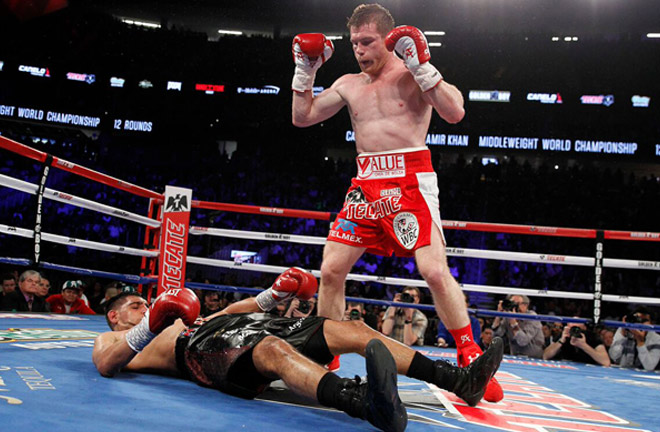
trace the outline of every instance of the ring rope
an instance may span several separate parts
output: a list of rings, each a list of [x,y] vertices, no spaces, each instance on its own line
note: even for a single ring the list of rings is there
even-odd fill
[[[104,243],[74,238],[50,233],[42,232],[41,237],[42,240],[58,244],[102,251],[118,253],[135,256],[154,257],[158,257],[160,251],[156,250],[146,250],[138,249],[126,246],[120,246]],[[26,238],[34,238],[34,230],[0,224],[0,233],[18,236]]]
[[[494,259],[525,262],[592,267],[595,265],[595,257],[590,257],[505,251],[496,251],[476,249],[446,247],[447,255],[459,257],[487,259]],[[324,245],[327,241],[326,237],[297,235],[293,234],[273,233],[191,226],[190,233],[196,235],[207,235],[219,237],[272,241],[278,241],[312,245]],[[650,261],[619,259],[603,258],[603,267],[656,270],[660,271],[660,261]]]
[[[593,300],[593,294],[586,293],[524,288],[479,285],[473,284],[459,284],[462,289],[468,291],[495,294],[517,294],[538,297],[555,297],[568,299]],[[160,254],[158,250],[144,250],[121,246],[70,238],[43,232],[43,240],[71,246],[76,246],[105,251],[139,256],[156,257]],[[242,269],[268,273],[281,273],[289,267],[260,264],[245,263],[201,257],[187,256],[188,263],[224,268],[232,268],[241,267]],[[372,275],[355,274],[349,273],[346,279],[361,282],[375,282],[387,285],[408,286],[414,286],[424,288],[429,288],[425,281],[420,280]],[[602,299],[607,301],[625,303],[635,303],[660,304],[660,298],[603,294]],[[7,234],[30,238],[34,235],[32,230],[0,224],[0,232]],[[316,277],[320,277],[320,270],[310,270]]]
[[[95,211],[135,222],[155,228],[161,227],[161,222],[145,216],[130,212],[111,206],[48,188],[45,188],[44,197],[56,201],[82,208]],[[37,193],[38,185],[4,175],[0,173],[0,185],[34,195]]]
[[[100,271],[45,262],[41,262],[42,266],[47,269],[64,271],[87,276],[93,276],[121,281],[129,283],[140,283],[144,284],[157,282],[156,278],[148,276],[143,276]],[[485,316],[495,316],[528,320],[560,322],[588,323],[593,322],[590,319],[552,315],[525,314],[468,308],[468,312]],[[192,289],[200,289],[244,293],[255,295],[263,291],[259,288],[237,287],[233,286],[192,282],[186,282],[185,286]],[[383,306],[390,306],[412,308],[434,312],[436,308],[432,305],[404,303],[383,300],[379,300],[351,297],[346,297],[347,301],[371,304]],[[651,331],[660,331],[660,325],[637,324],[606,320],[603,324],[610,327],[621,327]],[[27,259],[20,259],[8,257],[0,257],[0,263],[6,263],[15,265],[30,266],[33,262]]]
[[[52,155],[53,160],[52,166],[98,182],[142,197],[154,199],[163,202],[164,196],[158,193],[102,173],[90,169],[65,160]],[[43,163],[47,160],[48,154],[2,136],[0,136],[0,148],[10,151],[30,159],[38,161]]]
[[[593,300],[593,293],[573,292],[506,287],[490,286],[471,284],[458,284],[464,291],[498,294],[523,294],[528,296],[561,298],[570,299]],[[188,263],[224,268],[239,268],[247,270],[269,273],[281,273],[289,267],[239,262],[192,256],[187,256]],[[385,285],[410,286],[428,288],[427,282],[421,280],[400,278],[349,273],[346,279],[355,281],[380,283]],[[635,297],[635,303],[660,304],[660,298],[646,297]],[[603,295],[603,299],[610,301],[628,302],[629,296]],[[320,270],[308,270],[316,277],[320,277]]]

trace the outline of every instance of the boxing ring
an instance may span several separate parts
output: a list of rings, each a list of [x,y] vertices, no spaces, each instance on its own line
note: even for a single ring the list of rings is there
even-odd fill
[[[369,424],[298,398],[278,381],[256,401],[246,401],[175,378],[144,374],[122,373],[111,379],[100,377],[90,358],[95,335],[108,330],[104,317],[0,312],[0,430],[17,431],[43,430],[60,431],[108,429],[178,431],[183,429],[246,430],[373,430]],[[161,254],[157,247],[162,218],[163,195],[0,137],[0,148],[45,164],[39,185],[0,173],[0,186],[36,197],[36,222],[33,229],[0,224],[0,236],[14,236],[33,240],[35,257],[1,256],[0,263],[18,267],[28,267],[124,282],[141,286],[146,297],[155,294],[157,261]],[[398,390],[409,411],[409,431],[456,429],[472,431],[660,431],[660,422],[654,408],[660,396],[660,373],[506,356],[497,375],[506,395],[500,403],[483,402],[471,408],[444,390],[401,376]],[[593,292],[577,292],[546,289],[462,284],[462,290],[485,294],[524,294],[531,297],[576,299],[594,302],[590,319],[545,315],[532,317],[544,321],[600,323],[609,327],[627,327],[658,331],[660,327],[606,320],[601,318],[601,302],[660,305],[660,298],[602,293],[603,268],[621,268],[639,271],[660,271],[660,262],[605,257],[605,241],[659,242],[660,233],[612,231],[449,221],[443,221],[444,229],[577,238],[593,244],[593,256],[581,256],[456,248],[448,248],[448,256],[481,259],[578,266],[594,270]],[[139,224],[144,228],[144,244],[130,246],[108,244],[56,234],[41,226],[41,200],[50,199]],[[46,187],[49,168],[56,168],[148,200],[146,216],[76,196],[74,191],[61,192]],[[121,273],[43,261],[41,251],[51,243],[141,258],[140,271]],[[293,243],[309,248],[324,245],[325,237],[192,226],[189,235]],[[332,213],[196,201],[192,199],[191,208],[330,221]],[[289,267],[186,255],[187,264],[276,275]],[[427,286],[422,280],[350,273],[348,280],[396,286]],[[363,359],[356,355],[343,355],[339,376],[365,375]],[[257,288],[185,282],[189,288],[252,294],[262,291]],[[427,356],[455,361],[455,350],[426,346],[416,348]],[[529,319],[527,315],[480,309],[469,310],[482,316],[499,316]],[[386,306],[392,302],[351,297],[347,300]],[[432,305],[415,305],[422,310],[433,310]],[[320,276],[318,269],[310,269],[316,276]]]

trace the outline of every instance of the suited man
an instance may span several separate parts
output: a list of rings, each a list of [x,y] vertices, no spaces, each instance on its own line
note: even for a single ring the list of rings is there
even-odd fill
[[[47,305],[44,299],[38,296],[40,290],[41,276],[39,272],[32,270],[27,270],[20,275],[18,283],[18,289],[4,298],[3,309],[8,311],[27,312],[44,312],[48,311]]]

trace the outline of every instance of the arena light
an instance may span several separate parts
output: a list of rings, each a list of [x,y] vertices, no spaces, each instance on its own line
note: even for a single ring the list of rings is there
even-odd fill
[[[553,36],[551,40],[554,42],[559,41],[559,37],[557,36]]]
[[[656,39],[660,38],[660,33],[647,33],[646,37],[650,39]]]
[[[342,40],[343,38],[343,36],[337,35],[330,35],[326,36],[326,39],[331,40]]]
[[[126,24],[132,25],[141,26],[149,28],[161,28],[161,25],[156,23],[142,21],[127,19],[122,19],[122,22]]]
[[[428,36],[444,36],[446,33],[443,31],[424,31],[423,33]]]
[[[229,30],[223,29],[219,29],[218,32],[219,34],[230,35],[241,35],[244,33],[241,31]]]
[[[438,47],[442,46],[442,43],[438,42],[430,42],[428,43],[429,47]]]

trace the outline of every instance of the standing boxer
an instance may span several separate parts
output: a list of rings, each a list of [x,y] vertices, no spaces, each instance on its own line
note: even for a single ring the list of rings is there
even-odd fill
[[[394,21],[388,10],[376,3],[356,7],[347,24],[354,54],[362,73],[343,75],[317,97],[313,97],[312,88],[316,72],[332,55],[334,47],[324,35],[316,33],[298,35],[293,39],[292,51],[296,67],[293,79],[292,121],[295,126],[305,127],[319,123],[333,116],[346,105],[355,133],[358,175],[352,181],[342,210],[332,225],[324,251],[318,306],[319,315],[339,320],[343,314],[345,300],[344,281],[351,268],[365,251],[382,255],[414,256],[420,273],[429,286],[438,314],[457,342],[459,366],[466,366],[483,353],[474,340],[461,289],[449,271],[439,211],[437,179],[425,141],[433,110],[449,123],[457,123],[464,117],[463,98],[459,89],[444,80],[440,73],[430,62],[430,54],[426,38],[419,29],[409,26],[394,27]],[[484,399],[494,402],[503,399],[502,389],[493,377]]]

